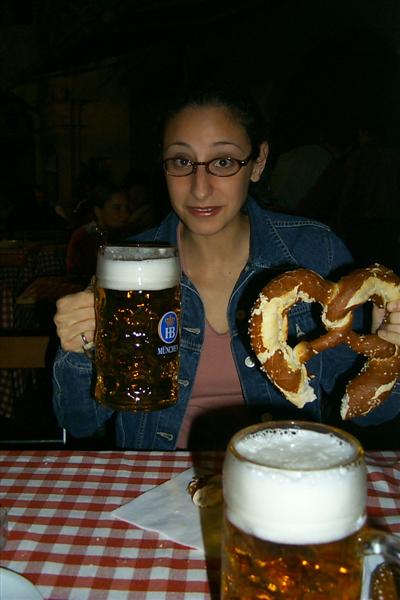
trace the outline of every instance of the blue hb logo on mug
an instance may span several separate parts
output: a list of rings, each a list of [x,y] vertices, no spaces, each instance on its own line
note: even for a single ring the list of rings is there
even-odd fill
[[[177,316],[174,311],[169,311],[163,315],[159,322],[158,327],[158,332],[159,336],[163,342],[169,344],[173,343],[176,339],[178,334],[178,320]]]

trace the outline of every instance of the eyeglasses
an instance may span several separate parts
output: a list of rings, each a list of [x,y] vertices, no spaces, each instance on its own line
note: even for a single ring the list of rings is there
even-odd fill
[[[224,157],[218,157],[205,162],[194,161],[181,157],[168,158],[163,160],[164,169],[167,174],[176,177],[181,177],[191,175],[197,171],[198,166],[204,166],[207,173],[220,177],[229,177],[234,175],[239,172],[242,167],[247,165],[252,157],[252,153],[249,157],[243,160],[236,159],[228,156]]]

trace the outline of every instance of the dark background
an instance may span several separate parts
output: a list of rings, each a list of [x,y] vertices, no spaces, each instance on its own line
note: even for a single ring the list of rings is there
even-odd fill
[[[33,183],[45,184],[51,190],[53,203],[60,203],[68,210],[74,201],[75,184],[83,164],[104,162],[118,175],[132,165],[147,167],[144,157],[153,140],[152,125],[166,91],[183,80],[210,75],[241,82],[255,94],[272,124],[272,163],[278,153],[295,145],[315,140],[322,121],[339,122],[344,119],[373,123],[383,129],[391,145],[398,142],[400,3],[396,0],[233,0],[223,3],[207,0],[2,0],[0,7],[0,148],[3,158],[0,162],[0,178],[11,200],[20,193],[19,186]],[[109,95],[110,85],[119,86],[119,101],[123,95],[129,103],[129,112],[115,121],[112,139],[108,140],[102,116],[89,121],[91,103]],[[67,147],[57,127],[69,119],[67,135],[71,139],[79,133],[79,142]],[[95,90],[82,84],[81,73],[87,78],[91,72],[103,79]],[[76,123],[71,116],[78,104],[87,112]],[[112,149],[119,137],[128,136],[124,149]],[[104,146],[98,154],[92,148]],[[116,102],[111,93],[109,103]]]

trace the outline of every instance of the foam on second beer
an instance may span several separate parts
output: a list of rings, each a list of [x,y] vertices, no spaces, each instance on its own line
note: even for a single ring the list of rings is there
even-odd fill
[[[227,452],[224,468],[224,493],[229,520],[239,528],[257,537],[280,543],[296,544],[323,543],[341,539],[358,530],[364,524],[366,497],[365,468],[362,461],[354,460],[355,450],[350,444],[333,435],[302,429],[266,430],[246,437],[237,444],[238,453],[248,460],[244,461]]]
[[[154,291],[174,287],[179,282],[180,272],[179,262],[177,257],[156,258],[144,258],[139,260],[134,252],[135,248],[108,247],[105,253],[100,253],[97,262],[97,270],[96,274],[98,286],[103,288],[123,291],[132,290],[139,290]]]

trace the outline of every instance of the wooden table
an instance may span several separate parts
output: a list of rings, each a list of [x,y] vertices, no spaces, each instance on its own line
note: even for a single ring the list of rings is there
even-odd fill
[[[6,547],[0,554],[1,565],[22,574],[33,582],[46,600],[161,600],[199,600],[218,598],[219,580],[219,565],[216,559],[206,560],[200,552],[114,518],[111,512],[144,492],[166,481],[192,466],[193,462],[213,472],[221,467],[223,455],[214,453],[200,453],[193,456],[188,452],[94,452],[40,451],[24,452],[9,451],[0,453],[0,502],[9,508],[9,538]],[[400,535],[400,452],[376,452],[367,454],[369,481],[368,514],[371,522],[379,527]]]

